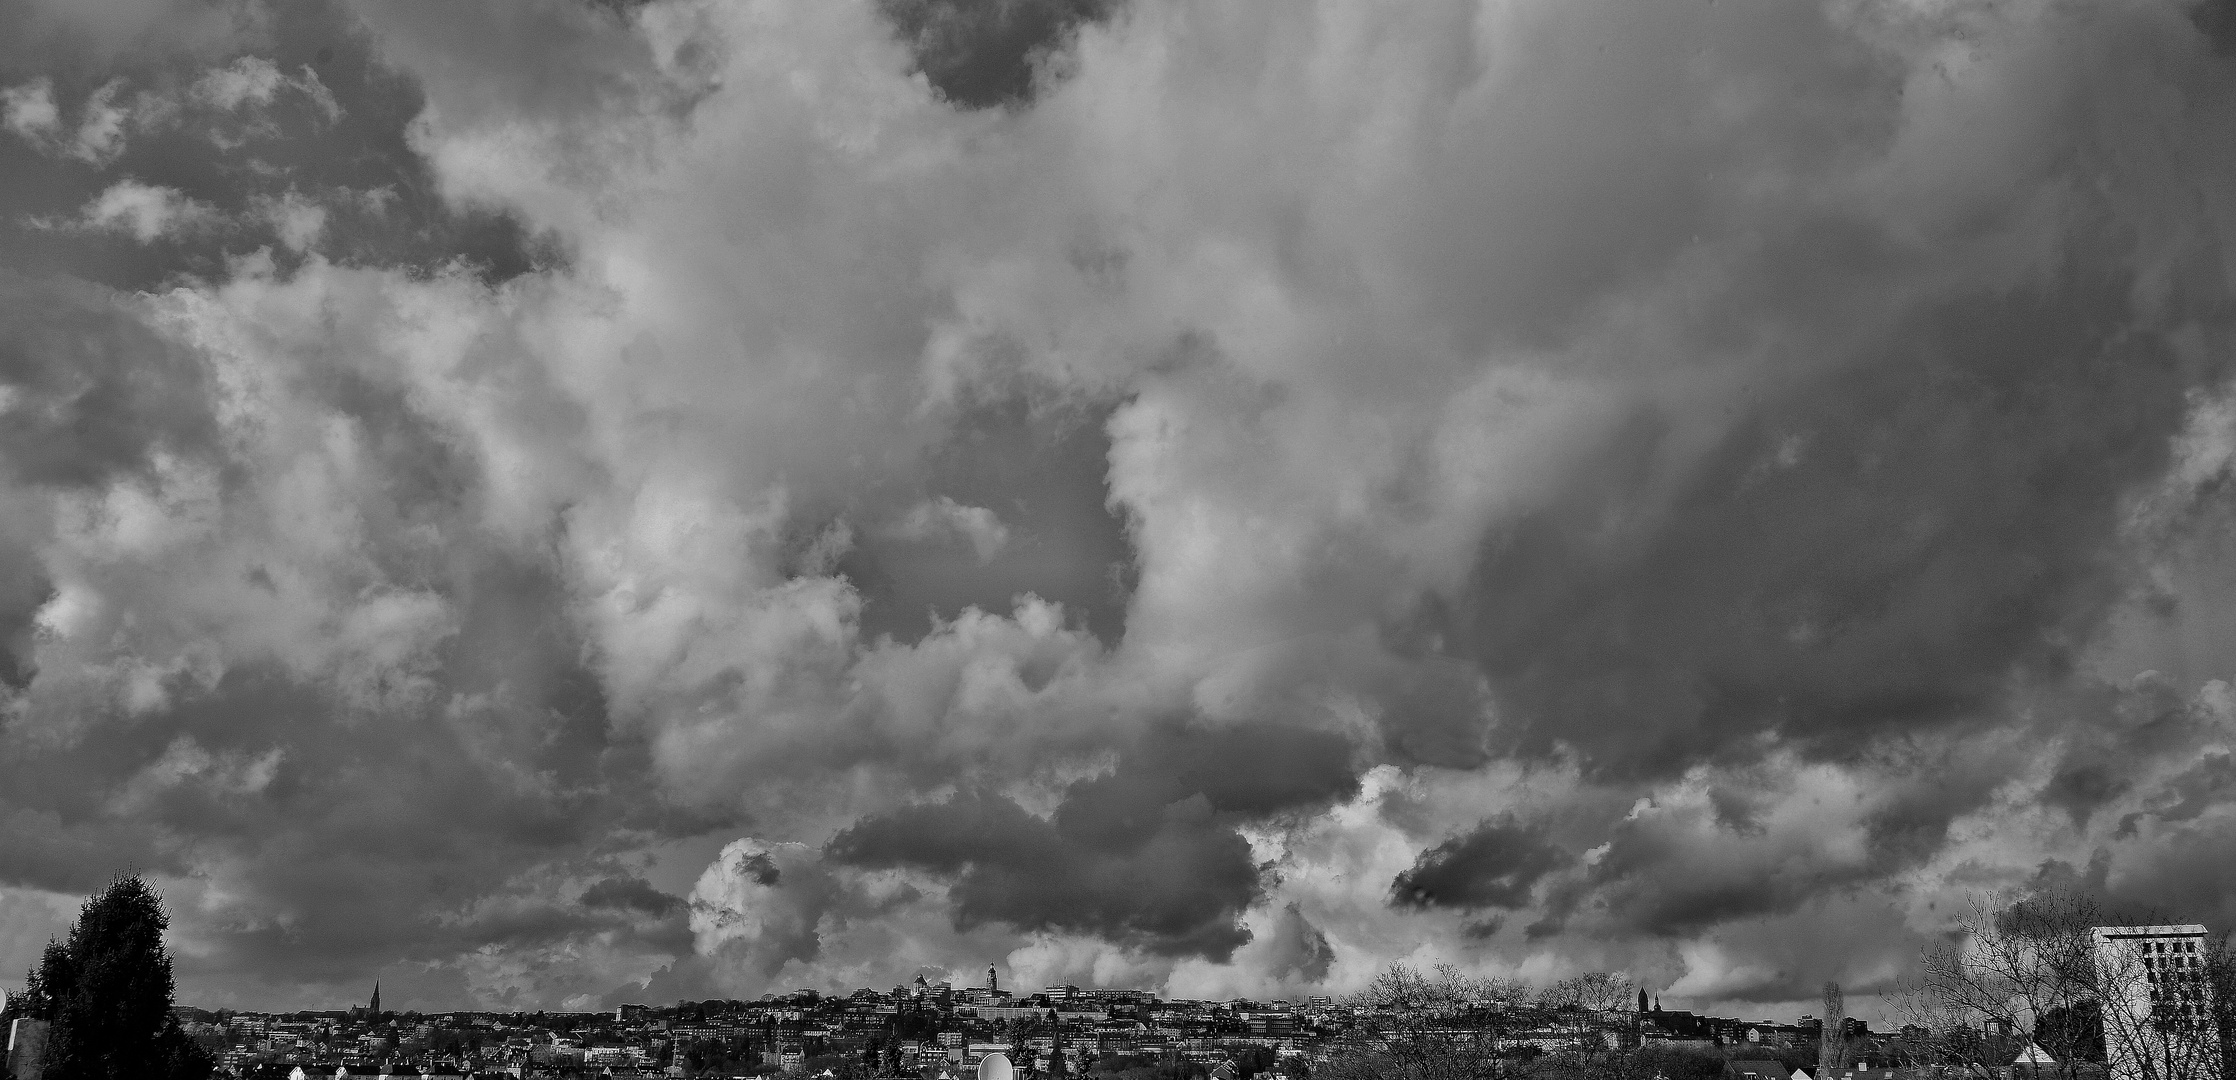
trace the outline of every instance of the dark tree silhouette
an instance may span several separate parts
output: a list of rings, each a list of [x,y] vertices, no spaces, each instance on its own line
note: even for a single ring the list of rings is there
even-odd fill
[[[2100,1063],[2105,1060],[2105,1034],[2100,1006],[2094,1000],[2082,1000],[2069,1005],[2056,1006],[2045,1010],[2037,1020],[2034,1035],[2035,1042],[2047,1053],[2060,1060]]]
[[[86,902],[66,941],[50,941],[38,965],[27,976],[23,1011],[51,1023],[42,1070],[45,1080],[205,1080],[213,1068],[209,1057],[183,1034],[172,1012],[173,970],[162,940],[169,921],[158,896],[137,876],[121,878]]]

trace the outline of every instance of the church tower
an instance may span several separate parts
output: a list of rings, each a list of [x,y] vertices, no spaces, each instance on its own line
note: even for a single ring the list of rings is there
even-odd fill
[[[998,982],[996,969],[995,965],[990,964],[987,973],[987,989],[990,997],[998,991]]]
[[[369,1010],[373,1019],[377,1021],[381,1015],[381,1003],[379,983],[377,979],[372,992]]]

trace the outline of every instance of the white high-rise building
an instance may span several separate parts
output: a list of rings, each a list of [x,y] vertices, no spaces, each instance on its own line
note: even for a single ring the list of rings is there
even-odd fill
[[[2200,924],[2095,927],[2092,934],[2110,1080],[2223,1080],[2218,1037],[2214,1026],[2210,984],[2205,975],[2206,929]]]

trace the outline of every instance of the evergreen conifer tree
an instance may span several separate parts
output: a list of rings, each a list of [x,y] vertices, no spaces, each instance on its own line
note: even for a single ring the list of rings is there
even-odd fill
[[[185,1036],[172,1013],[174,987],[171,962],[161,940],[169,921],[158,896],[136,875],[117,880],[86,903],[65,941],[50,941],[38,965],[28,974],[22,1011],[51,1023],[42,1073],[45,1080],[206,1080],[213,1066],[208,1056]]]

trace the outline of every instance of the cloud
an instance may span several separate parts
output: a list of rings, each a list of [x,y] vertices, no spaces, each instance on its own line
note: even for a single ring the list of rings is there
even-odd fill
[[[987,4],[958,3],[953,0],[879,0],[879,10],[909,45],[917,66],[941,96],[965,108],[981,108],[1027,101],[1052,62],[1060,60],[1070,37],[1083,24],[1106,18],[1121,5],[1112,0],[1008,0]]]
[[[777,975],[789,962],[814,962],[822,955],[824,918],[845,901],[844,886],[816,865],[811,853],[796,845],[763,845],[746,838],[731,843],[701,877],[691,896],[691,922],[700,955],[711,956],[723,963],[744,965],[763,979]],[[789,876],[780,871],[787,864],[793,871]]]
[[[107,166],[122,157],[132,134],[152,134],[183,124],[214,123],[212,138],[220,150],[236,150],[249,134],[276,136],[280,131],[267,115],[283,90],[299,95],[329,126],[341,119],[344,110],[314,69],[304,65],[296,76],[285,74],[268,58],[245,54],[224,65],[208,68],[185,89],[174,93],[146,90],[126,95],[131,81],[121,76],[109,79],[92,91],[80,106],[78,126],[71,138],[62,138],[60,109],[54,99],[52,78],[40,77],[0,92],[6,127],[39,149],[98,166]]]
[[[324,207],[291,191],[279,198],[265,201],[263,205],[264,216],[287,248],[298,253],[306,252],[315,247],[325,231],[330,214]]]
[[[111,186],[83,208],[80,221],[85,228],[125,232],[143,244],[181,233],[211,226],[219,219],[216,210],[208,204],[191,198],[176,189],[152,186],[125,179]]]
[[[327,1004],[387,969],[432,1007],[745,992],[1012,964],[1064,978],[1252,995],[1357,986],[1392,958],[1541,981],[1585,969],[1646,973],[1699,1002],[1776,1003],[1827,977],[1890,986],[1949,896],[2063,869],[2087,887],[2217,910],[2230,652],[2215,598],[2236,597],[2226,483],[2231,69],[2181,6],[1424,4],[1388,11],[1266,3],[862,3],[300,7],[241,32],[118,12],[69,63],[25,65],[8,97],[10,269],[0,299],[0,887],[65,892],[135,863],[176,891],[182,986],[210,1002]],[[175,23],[187,47],[131,53]]]
[[[340,119],[342,109],[331,92],[320,80],[314,69],[304,66],[300,75],[291,77],[282,73],[272,61],[264,57],[242,56],[227,66],[209,69],[190,87],[189,96],[219,110],[234,111],[245,106],[266,107],[272,103],[282,89],[293,90],[307,98],[330,123]]]
[[[51,78],[39,77],[0,92],[0,110],[4,110],[4,122],[6,127],[21,138],[36,141],[46,138],[60,123],[60,113],[53,99]]]
[[[235,5],[209,5],[190,0],[159,0],[153,3],[98,0],[82,3],[69,0],[31,0],[11,8],[8,20],[10,56],[15,62],[52,63],[61,55],[86,55],[104,64],[135,54],[183,53],[194,58],[223,53],[257,37],[269,26],[269,12]]]
[[[920,542],[937,541],[954,535],[967,541],[980,564],[988,563],[1010,543],[1010,532],[997,515],[985,508],[959,505],[950,496],[915,504],[891,529],[896,538]]]
[[[1010,800],[984,795],[959,795],[948,801],[864,819],[832,839],[829,854],[842,864],[872,868],[915,867],[953,876],[954,919],[964,929],[994,920],[1020,929],[1088,933],[1160,954],[1199,953],[1223,960],[1250,935],[1234,921],[1259,896],[1259,882],[1245,841],[1215,823],[1208,801],[1200,795],[1152,810],[1153,820],[1125,819],[1126,836],[1096,835],[1084,815],[1051,823],[1029,815]]]
[[[2119,593],[2117,570],[2098,559],[2120,524],[2127,492],[2166,464],[2166,436],[2183,422],[2181,386],[2151,377],[2169,359],[2158,344],[2122,344],[2108,336],[2127,300],[2119,286],[2080,283],[2038,300],[1964,298],[1901,329],[1883,346],[1902,358],[1824,380],[1815,401],[1770,402],[1694,468],[1669,511],[1680,525],[1594,550],[1571,530],[1636,496],[1615,490],[1585,495],[1585,504],[1524,521],[1485,557],[1477,647],[1510,706],[1617,768],[1669,760],[1673,743],[1712,744],[1774,729],[1792,738],[1841,741],[1904,726],[1937,726],[1990,705],[2014,671],[2054,669]],[[1792,466],[1774,465],[1778,431],[1808,431],[1811,448]],[[2135,373],[2109,388],[2057,367],[2103,363]],[[2021,368],[2045,380],[2038,395],[2016,402],[2003,394]],[[1642,425],[1624,452],[1646,454],[1666,436]],[[1802,512],[1831,488],[1844,493],[1832,516]],[[1621,727],[1594,724],[1628,702]]]
[[[125,298],[81,282],[35,279],[0,270],[0,304],[10,314],[0,335],[0,378],[6,382],[8,407],[0,417],[0,438],[8,473],[21,484],[68,488],[91,487],[127,474],[152,470],[158,454],[194,460],[209,449],[218,429],[211,405],[210,373],[193,349],[169,337],[149,312]]]
[[[619,877],[601,879],[582,893],[577,902],[586,907],[640,911],[652,915],[662,915],[685,909],[688,905],[682,898],[662,892],[640,879]]]
[[[1484,821],[1466,835],[1452,838],[1423,853],[1412,868],[1398,876],[1391,884],[1392,903],[1417,907],[1497,908],[1514,909],[1528,906],[1537,880],[1566,861],[1562,853],[1544,841],[1542,830],[1533,829],[1511,820]]]
[[[1334,953],[1323,933],[1306,918],[1296,902],[1284,906],[1269,945],[1275,956],[1267,962],[1267,970],[1277,978],[1293,978],[1304,983],[1313,983],[1326,978],[1334,959]]]
[[[123,151],[129,121],[133,118],[133,110],[119,102],[125,84],[122,79],[112,79],[94,91],[82,106],[80,122],[74,138],[62,148],[66,154],[93,165],[104,165]]]

